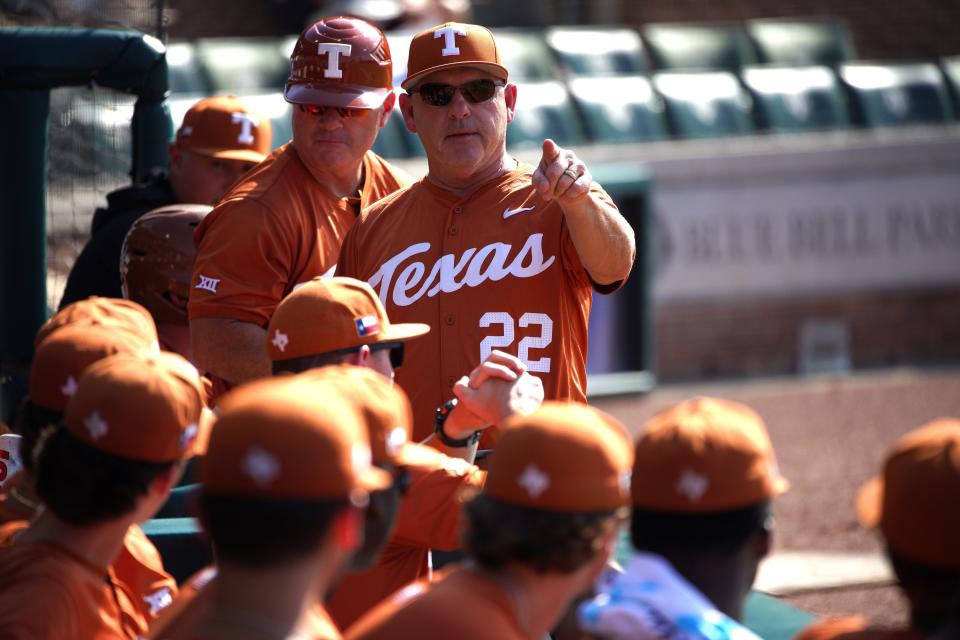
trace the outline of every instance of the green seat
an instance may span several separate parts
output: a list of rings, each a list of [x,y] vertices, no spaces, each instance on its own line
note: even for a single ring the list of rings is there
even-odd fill
[[[228,92],[236,95],[258,93],[268,91],[282,91],[289,72],[289,44],[287,39],[269,38],[211,38],[198,40],[195,45],[196,58],[210,79],[213,93]]]
[[[859,62],[843,64],[839,69],[840,78],[848,90],[851,107],[856,123],[868,127],[916,124],[941,123],[952,119],[953,113],[944,79],[937,65],[930,63],[879,63]]]
[[[581,114],[587,135],[592,142],[628,143],[664,139],[667,135],[663,103],[660,97],[654,92],[649,79],[643,76],[621,76],[617,77],[584,77],[571,79],[568,85],[571,97]]]
[[[796,66],[824,65],[833,67],[856,57],[854,45],[846,24],[839,20],[831,18],[797,20],[790,18],[784,19],[760,19],[748,21],[745,27],[756,48],[759,62]]]
[[[754,113],[759,127],[775,132],[796,132],[848,127],[850,120],[845,101],[835,74],[829,67],[821,66],[791,67],[775,66],[751,66],[744,69],[741,76],[753,99]]]
[[[196,483],[176,486],[171,492],[166,502],[154,516],[154,519],[159,519],[193,517],[194,515],[196,501],[200,485]]]
[[[945,57],[941,61],[941,68],[946,79],[947,85],[953,99],[953,109],[955,117],[960,117],[960,56]]]
[[[194,518],[165,518],[150,520],[142,525],[142,529],[160,553],[165,569],[180,583],[213,562],[212,548],[200,529],[198,521]]]
[[[720,70],[738,73],[743,66],[757,62],[753,46],[746,32],[740,25],[725,23],[672,23],[647,24],[640,30],[654,68],[660,71],[689,70]]]
[[[649,70],[639,33],[631,29],[620,28],[598,29],[574,28],[553,28],[547,32],[546,41],[551,51],[562,69],[572,77],[605,76],[628,76],[646,74]]]
[[[791,640],[801,629],[814,620],[814,616],[802,611],[761,592],[753,591],[747,597],[744,612],[744,624],[760,637],[766,640]]]
[[[172,94],[193,94],[201,96],[209,95],[212,91],[211,82],[204,69],[198,62],[194,46],[190,43],[182,42],[169,43],[167,48],[166,57],[168,68],[169,88]]]
[[[385,125],[379,132],[372,148],[374,152],[386,158],[404,158],[425,155],[417,135],[407,130],[398,106],[396,106]]]
[[[664,100],[668,124],[673,136],[680,138],[705,138],[747,134],[754,131],[751,115],[751,100],[732,73],[724,72],[656,73],[653,78],[654,87]]]
[[[509,71],[511,82],[540,82],[553,80],[558,77],[558,71],[553,57],[543,37],[543,33],[533,31],[514,29],[496,29],[494,35],[504,65]]]
[[[545,138],[551,138],[561,146],[575,145],[583,142],[585,138],[578,116],[568,93],[561,83],[554,81],[533,83],[519,83],[515,118],[507,128],[507,148],[539,147]]]

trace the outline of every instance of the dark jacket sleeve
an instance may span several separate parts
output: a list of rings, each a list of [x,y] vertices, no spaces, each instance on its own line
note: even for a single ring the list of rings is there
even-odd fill
[[[120,281],[119,262],[123,241],[130,228],[139,217],[150,210],[174,203],[174,196],[166,179],[145,184],[136,185],[113,192],[107,196],[108,207],[98,210],[95,215],[91,237],[72,266],[59,307],[63,307],[71,303],[93,295],[109,297],[122,297]]]

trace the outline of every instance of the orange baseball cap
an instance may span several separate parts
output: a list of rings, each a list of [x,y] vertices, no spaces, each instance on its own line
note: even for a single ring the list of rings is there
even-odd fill
[[[491,458],[484,494],[503,502],[542,510],[564,512],[598,512],[612,510],[629,504],[629,477],[633,456],[631,440],[624,426],[612,416],[587,405],[568,402],[544,402],[538,410],[526,415],[512,417],[504,422],[496,452]]]
[[[151,351],[152,345],[143,335],[131,331],[127,325],[104,318],[77,322],[64,326],[52,332],[37,346],[31,366],[29,389],[29,398],[33,404],[49,411],[63,412],[71,396],[76,392],[81,374],[92,364],[109,356],[120,353],[130,354]]]
[[[269,119],[251,109],[235,96],[227,95],[202,99],[193,105],[186,113],[176,136],[176,146],[204,156],[259,163],[271,152],[272,131]]]
[[[856,505],[859,520],[867,527],[879,527],[889,546],[910,560],[930,567],[960,569],[960,488],[960,418],[939,418],[903,436],[888,454],[882,475],[867,482],[858,493]]]
[[[288,499],[364,499],[367,492],[389,488],[393,481],[389,473],[372,465],[371,450],[363,420],[356,408],[343,394],[343,389],[314,375],[302,374],[259,380],[236,388],[223,397],[219,405],[220,415],[211,434],[207,452],[200,465],[200,479],[204,491],[209,494]]]
[[[647,422],[637,441],[631,491],[633,504],[644,509],[680,512],[706,512],[736,509],[766,501],[788,489],[789,483],[780,475],[771,443],[763,421],[757,413],[745,405],[715,398],[697,397],[678,404],[657,414]]]
[[[348,365],[330,365],[304,373],[339,387],[344,398],[353,403],[363,418],[370,442],[373,463],[378,466],[417,467],[436,468],[436,450],[430,447],[411,442],[413,417],[411,403],[403,390],[372,369]]]
[[[52,332],[66,325],[82,321],[107,319],[126,324],[130,330],[143,336],[153,343],[158,345],[158,335],[154,321],[148,310],[136,302],[124,299],[93,296],[71,303],[57,312],[42,325],[35,336],[34,347],[38,346]]]
[[[70,398],[65,411],[66,430],[87,445],[120,458],[149,462],[172,462],[193,455],[200,430],[209,426],[201,424],[204,405],[199,375],[196,369],[181,356],[167,352],[166,353],[119,354],[111,356],[90,365],[80,378],[75,394]]]
[[[411,41],[408,59],[408,76],[400,85],[405,90],[410,90],[426,75],[433,72],[460,66],[477,68],[505,81],[508,79],[508,70],[503,66],[501,57],[492,33],[489,29],[476,25],[448,22],[418,33]]]
[[[363,281],[342,277],[326,278],[318,277],[299,287],[280,302],[269,322],[267,335],[267,349],[269,358],[274,361],[325,353],[377,343],[403,341],[425,334],[430,330],[430,325],[419,323],[391,324],[380,300],[372,288]]]

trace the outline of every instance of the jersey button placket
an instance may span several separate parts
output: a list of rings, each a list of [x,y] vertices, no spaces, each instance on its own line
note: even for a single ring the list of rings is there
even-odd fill
[[[447,385],[448,389],[453,387],[458,378],[470,372],[458,370],[464,367],[458,356],[459,350],[460,335],[456,324],[456,315],[449,294],[440,293],[439,309],[441,348],[441,374]],[[447,227],[443,242],[443,254],[452,254],[459,256],[463,250],[459,237],[459,228],[462,223],[461,217],[465,208],[461,205],[455,205],[449,209],[449,213],[447,217]]]

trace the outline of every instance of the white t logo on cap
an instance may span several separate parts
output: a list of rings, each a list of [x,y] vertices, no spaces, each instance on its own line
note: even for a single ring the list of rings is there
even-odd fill
[[[468,35],[465,29],[461,27],[445,27],[434,32],[434,39],[444,38],[444,47],[441,52],[442,56],[454,56],[460,54],[460,50],[456,45],[456,35],[464,36]]]
[[[247,113],[239,112],[232,113],[232,123],[241,125],[241,131],[237,139],[238,143],[243,144],[253,144],[255,139],[252,133],[253,127],[259,126],[260,122],[258,118]]]
[[[352,45],[340,43],[318,43],[318,54],[328,54],[328,60],[327,66],[324,72],[324,78],[342,79],[343,75],[339,65],[341,55],[349,57],[352,49]]]

